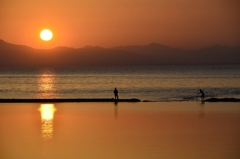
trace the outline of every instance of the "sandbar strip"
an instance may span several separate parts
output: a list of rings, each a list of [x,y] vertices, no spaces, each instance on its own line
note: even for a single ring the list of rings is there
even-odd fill
[[[129,99],[118,99],[116,100],[112,98],[107,98],[85,99],[86,98],[82,99],[81,98],[77,99],[0,99],[0,103],[50,103],[67,102],[141,102],[141,100],[135,98]]]
[[[204,102],[240,102],[240,99],[236,98],[211,98],[204,100]]]

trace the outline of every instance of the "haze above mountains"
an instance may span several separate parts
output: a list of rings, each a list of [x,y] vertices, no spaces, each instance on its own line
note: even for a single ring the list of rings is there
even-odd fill
[[[223,46],[218,45],[195,50],[175,48],[154,43],[144,46],[140,46],[136,45],[132,46],[122,46],[109,48],[95,47],[88,46],[81,48],[58,47],[51,49],[35,49],[27,46],[11,44],[4,41],[0,39],[0,67],[28,67],[51,66],[62,66],[60,67],[68,66],[115,66],[138,65],[152,65],[175,64],[240,64],[240,46],[235,47]]]

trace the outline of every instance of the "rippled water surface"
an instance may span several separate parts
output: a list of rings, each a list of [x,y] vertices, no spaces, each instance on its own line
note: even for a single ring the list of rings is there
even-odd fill
[[[82,67],[78,68],[74,67],[64,68],[23,68],[19,69],[11,68],[0,68],[0,98],[113,98],[113,90],[116,86],[119,91],[119,98],[138,98],[142,100],[163,101],[193,101],[196,99],[198,90],[200,88],[204,90],[207,97],[240,97],[240,65],[186,65],[188,66],[180,65],[179,66],[173,65],[165,66],[140,66],[118,67]]]

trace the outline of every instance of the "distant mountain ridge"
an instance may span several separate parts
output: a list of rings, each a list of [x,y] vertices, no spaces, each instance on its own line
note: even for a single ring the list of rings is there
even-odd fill
[[[167,46],[154,43],[144,46],[135,45],[129,46],[123,46],[108,48],[97,47],[87,46],[82,48],[58,47],[51,49],[35,49],[27,46],[11,44],[4,41],[0,39],[0,67],[27,67],[50,66],[108,66],[141,65],[152,65],[175,64],[240,64],[240,46],[236,47],[222,46],[218,45],[195,50],[188,49],[174,48]]]

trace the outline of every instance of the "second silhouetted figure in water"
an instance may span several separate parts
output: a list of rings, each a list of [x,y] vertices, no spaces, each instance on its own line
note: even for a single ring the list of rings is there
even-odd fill
[[[204,100],[205,96],[204,92],[202,91],[204,90],[199,89],[199,93],[201,94],[201,99]]]
[[[116,87],[114,90],[115,99],[118,99],[118,91]]]

